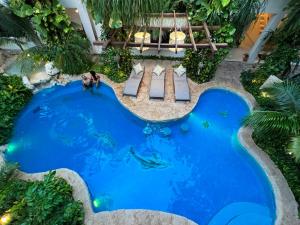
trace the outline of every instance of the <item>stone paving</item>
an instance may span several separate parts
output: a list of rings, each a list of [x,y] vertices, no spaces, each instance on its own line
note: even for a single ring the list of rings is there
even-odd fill
[[[142,119],[154,121],[162,121],[178,119],[190,113],[198,101],[199,97],[203,91],[207,90],[208,88],[215,87],[227,88],[236,91],[254,101],[253,97],[244,91],[238,80],[239,78],[235,75],[235,82],[232,82],[229,78],[229,74],[240,74],[243,67],[233,65],[232,68],[227,71],[224,76],[221,76],[222,72],[226,67],[221,67],[221,69],[217,71],[218,77],[211,82],[203,84],[198,84],[188,79],[191,95],[191,102],[175,102],[173,82],[173,67],[180,64],[180,62],[164,60],[159,61],[155,60],[137,60],[136,63],[141,63],[146,69],[137,98],[133,97],[123,96],[122,94],[124,86],[124,83],[118,84],[111,82],[106,76],[102,76],[102,81],[112,86],[120,102],[132,112]],[[166,68],[165,96],[165,100],[157,100],[149,99],[149,92],[153,68],[158,64]]]

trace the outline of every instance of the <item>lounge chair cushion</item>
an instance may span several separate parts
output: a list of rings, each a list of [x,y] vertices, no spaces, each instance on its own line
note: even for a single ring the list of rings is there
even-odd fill
[[[133,65],[133,68],[135,72],[135,74],[138,74],[143,71],[143,68],[139,62],[138,65],[137,63],[134,67]]]
[[[186,73],[186,68],[184,68],[181,64],[179,67],[174,70],[174,71],[177,75],[177,76],[181,77],[182,76]]]
[[[160,76],[165,69],[159,65],[158,65],[154,68],[153,72],[156,76]]]

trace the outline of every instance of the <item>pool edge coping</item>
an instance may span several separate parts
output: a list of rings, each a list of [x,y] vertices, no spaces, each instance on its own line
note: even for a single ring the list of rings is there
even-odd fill
[[[145,224],[144,220],[154,220],[160,222],[168,221],[168,224],[196,225],[196,223],[184,217],[175,214],[159,211],[139,209],[122,210],[107,211],[95,213],[92,208],[92,204],[86,183],[75,171],[66,168],[56,169],[57,173],[57,176],[64,178],[73,188],[73,195],[75,199],[81,201],[83,205],[85,213],[85,224],[90,225],[94,224],[103,225],[110,221],[110,224],[119,224],[118,221],[123,221],[122,225],[126,225],[125,221],[129,222],[128,225],[132,225],[134,223],[142,222]],[[241,127],[238,132],[238,139],[247,152],[254,158],[264,171],[272,187],[275,201],[276,215],[275,225],[299,225],[300,223],[298,215],[298,205],[292,192],[284,176],[267,154],[257,146],[252,138],[252,129],[245,127]],[[190,111],[184,115],[167,121],[176,120],[183,118],[193,111],[197,104],[202,94],[209,89],[223,89],[231,91],[241,97],[246,102],[252,112],[256,103],[255,99],[251,94],[244,90],[235,87],[229,83],[223,82],[212,81],[204,84],[204,87],[199,91],[196,102]],[[31,174],[19,171],[17,176],[21,179],[32,180],[40,180],[50,171],[39,173],[35,173]],[[114,82],[109,82],[103,78],[102,80],[105,84],[112,88],[117,99],[122,106],[139,118],[143,120],[149,121],[134,112],[120,100],[114,87]],[[0,165],[4,164],[4,159],[3,154],[0,154]],[[48,84],[39,88],[38,91],[53,86]],[[6,145],[0,146],[0,152],[2,152],[6,149]],[[76,78],[68,81],[70,82],[75,81],[79,78],[73,77]],[[162,122],[167,120],[158,120],[152,122]]]

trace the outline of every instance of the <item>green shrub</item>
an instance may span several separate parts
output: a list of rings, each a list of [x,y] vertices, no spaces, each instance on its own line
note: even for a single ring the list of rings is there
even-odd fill
[[[250,71],[250,70],[242,72],[241,77],[241,81],[245,89],[253,95],[256,99],[260,106],[265,108],[268,107],[268,100],[262,96],[260,88],[261,86],[266,80],[270,75],[276,75],[282,79],[286,79],[286,74],[290,68],[290,62],[296,60],[298,57],[297,53],[297,49],[292,48],[286,45],[279,45],[265,60],[265,62],[258,67],[256,71]]]
[[[300,204],[300,167],[299,163],[296,163],[294,157],[287,152],[286,150],[288,146],[289,141],[289,137],[283,136],[282,134],[264,135],[259,135],[254,131],[253,138],[256,144],[267,153],[280,170],[286,179],[295,197],[296,201]]]
[[[132,69],[132,57],[129,50],[127,49],[112,48],[108,48],[105,52],[100,55],[100,63],[92,67],[92,69],[99,73],[103,73],[105,75],[110,79],[115,82],[119,83],[123,82],[128,79]]]
[[[36,31],[38,32],[43,40],[46,40],[47,44],[54,46],[59,43],[64,43],[64,41],[74,30],[71,24],[71,21],[65,10],[65,8],[60,4],[58,0],[47,1],[39,0],[32,1],[16,0],[10,0],[9,5],[10,7],[16,15],[22,18],[30,18]]]
[[[0,116],[1,114],[0,121],[0,145],[6,144],[12,132],[14,119],[17,115],[32,97],[32,92],[24,86],[20,77],[12,76],[6,76],[0,73]]]
[[[224,58],[228,52],[228,50],[226,49],[220,49],[213,57],[211,54],[211,50],[209,49],[204,49],[196,51],[190,50],[186,50],[185,57],[183,60],[183,65],[187,70],[187,74],[189,78],[198,83],[202,83],[210,81],[213,77],[218,65]]]
[[[41,225],[39,224],[50,225],[56,224],[63,225],[79,225],[83,224],[84,217],[83,208],[81,203],[73,200],[71,186],[66,181],[61,178],[55,177],[55,172],[51,172],[45,176],[43,181],[26,181],[17,179],[13,176],[16,170],[15,166],[7,165],[0,169],[0,177],[2,182],[3,180],[5,185],[0,186],[0,215],[10,214],[11,220],[10,224],[22,224]]]
[[[80,74],[88,71],[91,65],[90,52],[90,42],[73,29],[70,18],[66,12],[64,6],[61,5],[58,0],[48,1],[44,1],[38,0],[34,1],[12,0],[8,2],[9,4],[15,14],[22,18],[30,19],[35,29],[39,34],[43,42],[36,46],[26,50],[20,55],[19,59],[22,64],[23,72],[26,73],[30,73],[39,67],[44,63],[49,61],[54,63],[54,64],[62,73],[71,74]]]
[[[290,68],[290,62],[297,59],[297,50],[286,45],[279,45],[266,59],[264,64],[260,65],[256,71],[244,71],[241,75],[241,80],[244,88],[254,96],[260,107],[266,110],[274,110],[275,105],[270,98],[264,96],[264,92],[259,89],[260,87],[270,75],[276,75],[282,79],[287,79],[286,75]],[[277,133],[272,133],[272,135],[262,134],[255,130],[254,129],[253,138],[257,145],[266,152],[281,171],[285,177],[299,205],[300,203],[300,165],[296,162],[294,157],[286,150],[290,141],[290,137]]]

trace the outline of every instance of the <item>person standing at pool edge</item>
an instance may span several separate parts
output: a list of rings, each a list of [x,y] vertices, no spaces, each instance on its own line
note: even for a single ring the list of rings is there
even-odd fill
[[[98,87],[100,82],[100,75],[96,74],[96,72],[94,71],[90,71],[91,77],[91,78],[94,84],[95,82],[96,86],[97,87]]]

